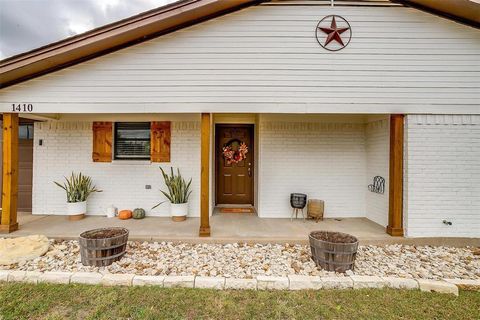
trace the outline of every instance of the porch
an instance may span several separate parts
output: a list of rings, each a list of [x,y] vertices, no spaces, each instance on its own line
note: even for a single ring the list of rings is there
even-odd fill
[[[14,235],[42,233],[52,237],[73,238],[88,228],[116,225],[133,226],[131,235],[134,239],[195,241],[200,236],[213,236],[208,241],[271,241],[292,242],[305,241],[309,231],[316,229],[342,231],[356,235],[362,240],[377,240],[383,243],[390,235],[402,237],[402,160],[403,115],[372,117],[361,115],[240,115],[203,113],[187,115],[150,114],[146,115],[86,115],[78,116],[62,115],[60,121],[47,121],[36,123],[34,151],[37,160],[33,171],[35,196],[32,216],[16,217],[18,191],[18,114],[4,114],[3,155],[3,210],[0,231],[10,232],[20,228]],[[169,219],[159,218],[168,215],[167,205],[149,213],[146,222],[126,222],[91,216],[84,221],[73,223],[65,220],[64,193],[51,182],[74,170],[80,170],[94,177],[96,184],[106,191],[89,199],[89,214],[104,215],[106,205],[113,203],[120,208],[149,207],[158,201],[158,190],[163,187],[157,177],[158,166],[157,162],[180,168],[185,175],[193,178],[193,193],[190,202],[191,215],[185,225],[173,225]],[[251,179],[251,198],[246,202],[254,207],[259,217],[225,216],[211,215],[216,205],[223,204],[218,195],[220,176],[217,172],[219,148],[218,124],[253,127],[250,148],[252,167],[248,161],[248,172],[237,175]],[[165,121],[169,123],[167,156],[157,161],[124,161],[117,159],[111,142],[116,122],[138,122]],[[325,221],[319,224],[289,220],[291,209],[288,203],[289,194],[294,191],[308,194],[312,198],[324,199],[328,206]],[[372,177],[379,174],[390,179],[385,193],[375,194],[366,189]],[[97,123],[110,125],[103,136],[98,133]],[[109,151],[96,149],[99,140],[105,139],[103,146]],[[376,129],[379,122],[378,130],[370,134],[369,128]],[[279,152],[285,147],[289,152]],[[49,168],[47,172],[39,168]],[[259,152],[253,150],[254,144]]]
[[[87,216],[84,220],[70,221],[65,216],[51,215],[33,215],[29,213],[19,213],[18,220],[22,228],[12,234],[3,234],[2,237],[13,237],[37,234],[43,234],[52,239],[78,239],[79,234],[84,231],[96,228],[117,226],[129,229],[130,233],[129,240],[136,241],[165,241],[197,243],[274,243],[307,244],[309,232],[320,229],[324,230],[345,232],[355,235],[359,240],[361,245],[409,244],[422,245],[444,245],[455,246],[480,245],[480,240],[471,238],[408,238],[391,236],[386,233],[384,227],[366,218],[357,218],[325,219],[316,223],[311,220],[298,219],[291,221],[287,219],[263,219],[253,215],[230,214],[224,215],[215,214],[209,218],[212,229],[211,237],[200,237],[198,233],[199,218],[192,217],[181,223],[175,222],[166,217],[147,217],[141,220],[122,220],[97,216]]]
[[[210,223],[212,230],[210,237],[200,237],[198,233],[199,218],[191,217],[184,222],[178,223],[166,217],[149,217],[139,220],[124,220],[95,216],[88,216],[84,219],[77,221],[69,221],[66,216],[50,215],[32,215],[28,213],[19,213],[18,220],[22,228],[9,235],[14,237],[36,234],[45,234],[48,238],[61,239],[77,239],[80,233],[90,229],[115,226],[127,228],[130,232],[129,240],[148,241],[166,241],[231,243],[236,242],[259,243],[308,243],[308,232],[319,229],[345,232],[357,236],[363,244],[380,244],[400,239],[387,235],[383,227],[366,218],[326,219],[317,223],[311,220],[293,219],[262,219],[255,215],[231,214],[215,214],[210,217]]]

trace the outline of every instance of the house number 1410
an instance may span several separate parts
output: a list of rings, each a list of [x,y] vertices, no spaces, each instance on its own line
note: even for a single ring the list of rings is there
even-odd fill
[[[16,103],[12,104],[12,112],[32,112],[33,110],[33,105],[31,104],[14,104]]]

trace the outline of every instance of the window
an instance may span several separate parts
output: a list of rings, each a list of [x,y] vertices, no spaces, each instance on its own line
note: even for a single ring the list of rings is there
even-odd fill
[[[34,128],[33,124],[20,124],[19,127],[19,139],[26,139],[30,140],[34,138],[33,137]]]
[[[120,122],[115,124],[114,151],[114,159],[121,160],[150,160],[150,122]]]

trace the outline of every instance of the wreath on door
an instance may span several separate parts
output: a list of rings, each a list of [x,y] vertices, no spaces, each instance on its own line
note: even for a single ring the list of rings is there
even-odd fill
[[[246,155],[248,152],[248,148],[246,144],[237,139],[233,139],[223,146],[223,155],[227,163],[227,164],[238,163],[243,160],[246,159]]]

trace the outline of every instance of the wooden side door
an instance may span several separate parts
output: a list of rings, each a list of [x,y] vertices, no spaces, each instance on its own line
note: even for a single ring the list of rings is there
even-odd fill
[[[33,123],[28,122],[26,123],[20,123],[19,126],[18,160],[19,161],[18,172],[18,206],[17,210],[20,212],[32,212],[32,196],[33,174]],[[0,185],[1,187],[2,179],[1,174],[3,170],[2,166],[0,166]],[[2,151],[3,143],[0,139],[0,158]],[[0,207],[2,205],[0,196]]]
[[[19,163],[18,186],[18,211],[23,212],[32,212],[32,192],[33,164],[33,139],[19,139]]]
[[[253,125],[245,124],[217,124],[215,128],[216,145],[215,149],[216,169],[216,204],[254,204],[254,139],[253,137],[254,129]],[[245,159],[238,162],[229,163],[223,154],[223,148],[228,145],[232,145],[236,146],[241,142],[245,143],[248,148]]]

